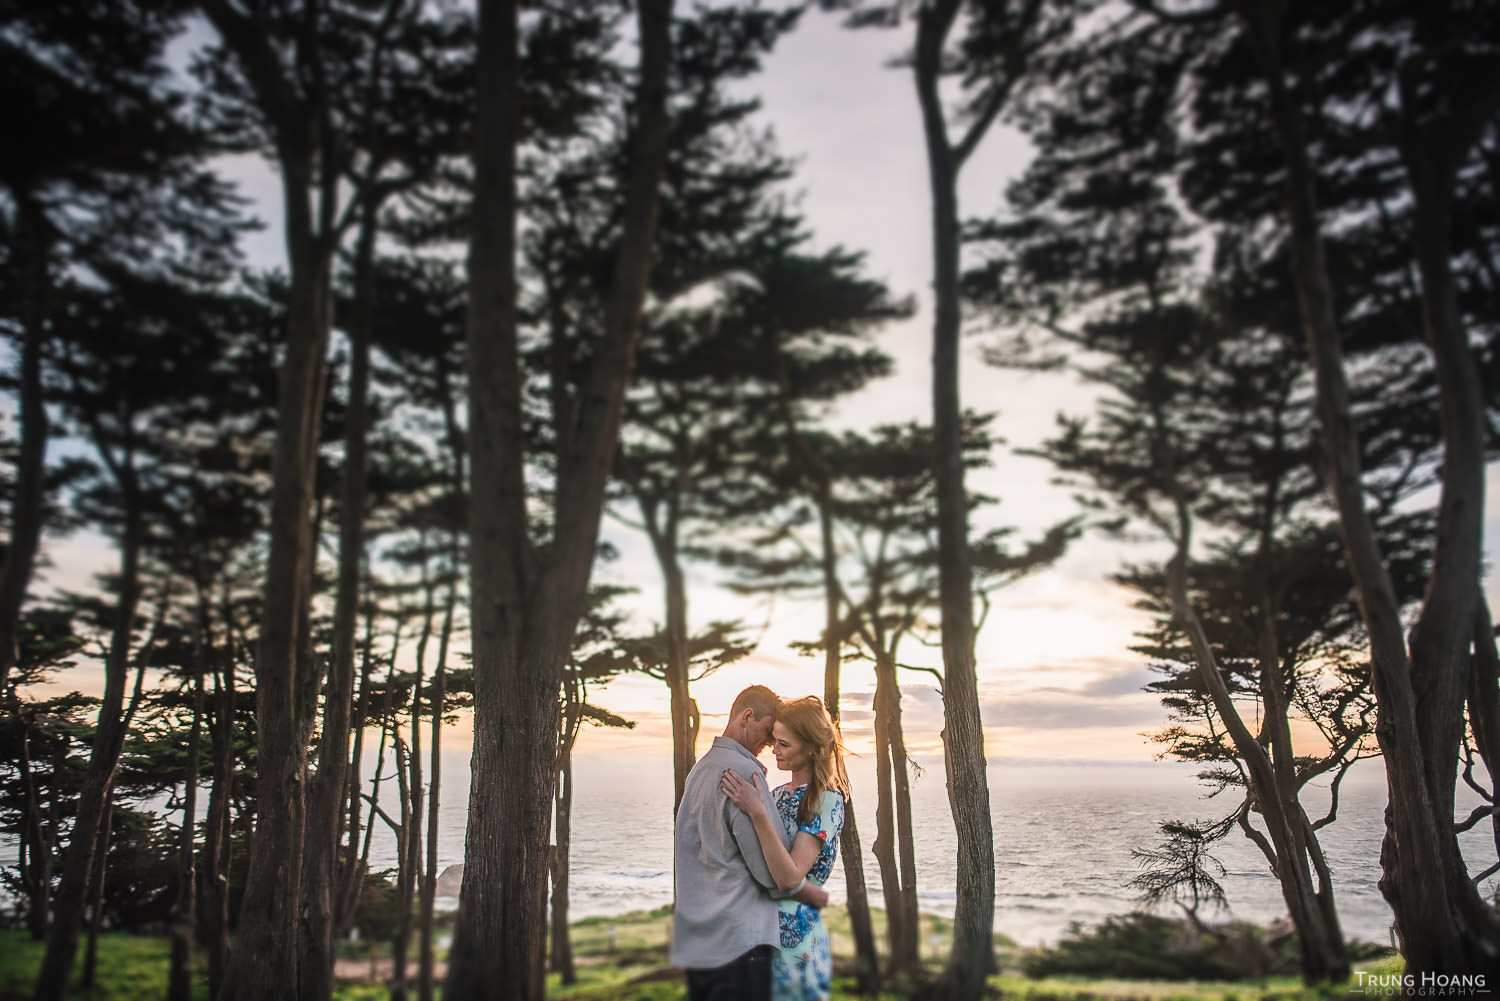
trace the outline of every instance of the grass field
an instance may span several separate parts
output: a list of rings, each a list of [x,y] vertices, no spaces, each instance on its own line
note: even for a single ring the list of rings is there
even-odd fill
[[[686,992],[679,976],[665,963],[671,916],[667,909],[608,918],[589,918],[572,925],[579,982],[566,987],[550,974],[548,996],[579,1001],[685,1001]],[[991,982],[998,992],[1015,1001],[1325,1001],[1350,997],[1347,986],[1309,990],[1292,976],[1233,982],[1157,982],[1069,978],[1027,979],[1012,968],[1019,951],[1013,943],[997,938],[997,954],[1005,971]],[[71,997],[88,1001],[160,1001],[166,994],[168,943],[166,939],[110,933],[99,940],[99,983],[92,991],[75,988]],[[0,1001],[29,998],[44,946],[22,931],[0,931]],[[365,979],[341,981],[336,992],[337,1001],[383,1001],[390,996],[385,983],[368,981],[364,956],[357,965]],[[924,918],[923,949],[935,974],[948,947],[949,924],[940,918]],[[847,914],[838,907],[826,912],[836,957],[853,954]],[[853,998],[853,980],[842,977],[835,982],[834,998]],[[1399,972],[1399,959],[1362,968]],[[194,997],[209,1001],[206,983],[200,983]],[[889,990],[881,1001],[897,1001],[905,995]]]

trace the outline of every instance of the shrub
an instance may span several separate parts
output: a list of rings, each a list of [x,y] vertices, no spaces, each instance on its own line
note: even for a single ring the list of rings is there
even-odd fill
[[[1282,971],[1295,964],[1295,958],[1273,952],[1264,942],[1257,929],[1247,925],[1225,925],[1203,931],[1186,922],[1144,913],[1111,916],[1089,929],[1075,922],[1055,947],[1031,951],[1021,957],[1022,970],[1032,978],[1067,974],[1097,977],[1163,980],[1232,980]]]

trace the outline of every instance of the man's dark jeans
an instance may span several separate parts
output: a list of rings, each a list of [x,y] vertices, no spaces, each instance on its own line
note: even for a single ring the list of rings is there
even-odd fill
[[[686,970],[689,1001],[771,1001],[771,964],[776,951],[773,946],[764,945],[756,947],[727,964],[716,968]]]

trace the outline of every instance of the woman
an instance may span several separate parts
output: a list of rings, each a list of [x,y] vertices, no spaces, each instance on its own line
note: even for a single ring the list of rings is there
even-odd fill
[[[720,783],[728,798],[752,818],[770,872],[781,886],[797,885],[803,877],[824,886],[832,870],[844,817],[844,799],[848,786],[838,734],[820,700],[810,696],[782,703],[774,725],[772,749],[779,768],[792,774],[791,781],[772,790],[777,816],[768,815],[761,792],[733,771],[725,770]],[[778,1001],[826,1001],[831,991],[832,963],[828,931],[816,910],[789,898],[779,901],[780,951],[772,965],[773,997]],[[783,830],[794,838],[790,852],[785,848]]]

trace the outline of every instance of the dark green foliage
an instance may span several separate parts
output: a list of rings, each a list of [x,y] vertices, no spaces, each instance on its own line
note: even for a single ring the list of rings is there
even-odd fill
[[[367,874],[358,899],[352,927],[357,929],[362,940],[370,942],[388,942],[394,934],[400,921],[399,893],[388,872]]]
[[[1188,923],[1143,913],[1112,916],[1089,928],[1075,921],[1057,945],[1024,954],[1021,967],[1029,977],[1065,975],[1151,980],[1236,980],[1294,969],[1296,960],[1285,943],[1280,953],[1273,952],[1262,940],[1262,930],[1241,923],[1222,926],[1209,933],[1197,931]]]
[[[1198,908],[1206,904],[1215,909],[1226,907],[1227,903],[1222,886],[1217,880],[1226,874],[1222,863],[1209,852],[1210,845],[1228,832],[1228,824],[1197,824],[1181,821],[1165,821],[1159,827],[1166,837],[1157,849],[1136,849],[1131,851],[1142,871],[1129,882],[1139,892],[1141,901],[1149,907],[1166,902],[1175,902],[1181,905],[1192,920],[1197,920]]]

